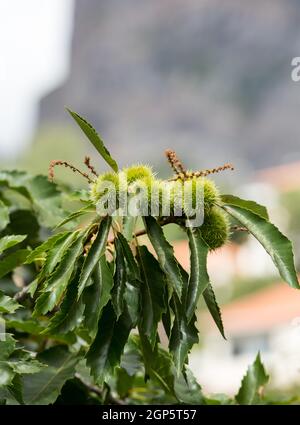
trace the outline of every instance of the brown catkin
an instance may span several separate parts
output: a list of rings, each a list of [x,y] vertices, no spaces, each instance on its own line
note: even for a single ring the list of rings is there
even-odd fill
[[[87,173],[82,172],[74,166],[65,161],[59,160],[52,160],[50,163],[49,168],[48,179],[51,181],[53,181],[54,177],[54,168],[57,166],[63,166],[70,169],[75,173],[79,173],[81,175],[86,179],[87,179],[89,183],[93,183],[93,180],[89,177]]]
[[[95,177],[98,177],[98,175],[96,171],[94,166],[91,163],[90,157],[86,156],[84,162],[84,163],[91,172]]]
[[[186,173],[186,171],[182,163],[177,156],[177,155],[174,150],[169,149],[165,151],[165,153],[166,155],[169,163],[174,171],[177,175],[183,174],[184,176]]]

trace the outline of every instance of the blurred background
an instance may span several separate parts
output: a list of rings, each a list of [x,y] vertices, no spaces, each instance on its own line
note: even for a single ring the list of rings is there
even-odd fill
[[[255,0],[248,3],[235,0],[151,0],[25,0],[0,0],[0,169],[22,168],[31,172],[47,174],[50,159],[64,159],[80,167],[85,154],[91,155],[100,173],[105,167],[63,108],[67,106],[86,117],[101,134],[113,156],[123,165],[139,161],[150,163],[163,177],[169,173],[164,156],[165,148],[173,148],[189,168],[197,169],[215,167],[227,162],[234,163],[236,170],[219,175],[215,179],[223,190],[264,203],[269,209],[271,218],[293,241],[298,269],[300,269],[300,157],[299,124],[300,84],[291,79],[291,59],[300,55],[300,3],[296,0]],[[254,240],[241,233],[226,247],[210,256],[209,269],[223,312],[227,341],[222,340],[204,310],[199,312],[200,346],[192,352],[191,367],[206,392],[235,392],[247,364],[252,362],[258,349],[270,373],[273,389],[285,387],[286,393],[300,384],[300,294],[280,281],[269,258]],[[182,264],[188,269],[187,245],[182,235],[170,226],[166,231]],[[62,170],[58,177],[79,186],[82,181]]]

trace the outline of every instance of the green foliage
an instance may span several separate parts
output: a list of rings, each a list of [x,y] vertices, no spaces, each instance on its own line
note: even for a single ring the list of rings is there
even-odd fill
[[[294,264],[294,260],[291,242],[271,223],[252,212],[247,209],[231,205],[232,206],[226,205],[223,208],[249,230],[262,245],[271,257],[281,276],[291,287],[300,288]]]
[[[113,403],[115,398],[127,403],[248,404],[267,402],[262,396],[261,387],[267,383],[267,377],[259,356],[245,375],[239,392],[234,400],[227,397],[206,398],[188,367],[188,357],[192,348],[198,341],[197,307],[200,299],[204,299],[208,309],[223,337],[224,331],[221,315],[207,269],[208,251],[222,246],[229,238],[229,216],[234,217],[257,238],[271,256],[282,277],[293,287],[299,287],[293,261],[291,244],[269,220],[265,208],[251,201],[246,201],[231,195],[220,196],[213,182],[199,174],[181,173],[167,181],[157,180],[149,167],[135,166],[120,171],[94,129],[76,113],[69,111],[100,154],[112,168],[113,172],[103,174],[94,179],[89,190],[72,192],[67,188],[62,189],[42,176],[32,177],[26,173],[15,171],[0,173],[0,311],[7,330],[4,341],[0,341],[0,399],[9,404],[45,404],[62,403],[75,392],[83,403]],[[198,179],[202,184],[204,225],[190,228],[192,218],[186,210],[181,218],[174,215],[174,192],[168,191],[173,210],[163,215],[161,209],[151,216],[140,213],[138,217],[99,214],[97,202],[102,192],[104,180],[111,181],[120,189],[120,175],[127,175],[131,190],[140,180],[146,184],[148,197],[150,187],[174,189],[177,185],[190,187],[193,201],[197,200],[194,184]],[[190,272],[186,272],[177,261],[172,247],[165,238],[163,226],[169,223],[187,231],[190,253]],[[76,203],[76,207],[67,211],[64,207],[65,198]],[[140,234],[146,235],[153,250],[140,243]],[[136,230],[137,217],[144,227],[140,232]],[[5,290],[4,279],[10,283],[11,292]]]
[[[194,229],[188,229],[188,233],[190,252],[190,274],[188,283],[188,287],[186,295],[185,305],[186,313],[188,321],[190,321],[195,311],[200,297],[207,287],[209,283],[209,278],[206,265],[207,263],[207,257],[209,248],[208,246],[202,237],[202,234],[198,228]]]
[[[166,276],[168,283],[173,287],[179,298],[181,298],[182,291],[183,285],[182,277],[176,260],[174,256],[173,249],[167,241],[164,236],[163,232],[161,228],[157,222],[153,217],[149,216],[150,217],[144,217],[145,227],[146,225],[147,234],[156,252],[160,266]]]
[[[93,127],[83,118],[77,113],[67,109],[67,110],[77,123],[90,141],[94,146],[98,152],[103,158],[112,168],[116,173],[118,170],[118,166],[115,160],[111,156],[109,152],[105,146],[101,138]]]
[[[2,293],[4,292],[0,291],[0,313],[14,313],[15,311],[16,310],[22,306],[15,301],[15,300],[8,296]]]
[[[25,404],[36,405],[42,405],[54,403],[60,393],[62,388],[66,381],[74,376],[75,372],[75,367],[79,360],[80,354],[74,353],[70,353],[66,347],[58,345],[48,349],[37,356],[38,361],[42,363],[45,367],[31,377],[25,376],[23,378],[23,391]]]
[[[241,386],[238,393],[235,398],[238,403],[243,405],[260,404],[262,401],[263,394],[262,392],[264,385],[268,382],[269,378],[265,371],[263,364],[261,362],[260,354],[258,354],[253,364],[248,368],[247,372],[242,381]]]

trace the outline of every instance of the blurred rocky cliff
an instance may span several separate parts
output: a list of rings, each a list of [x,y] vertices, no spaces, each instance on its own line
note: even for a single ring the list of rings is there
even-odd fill
[[[66,82],[42,100],[40,106],[40,125],[67,123],[73,125],[64,110],[65,104],[89,119],[100,132],[113,153],[125,163],[142,159],[152,161],[164,148],[173,147],[192,166],[200,165],[208,166],[231,161],[247,169],[254,169],[300,159],[300,128],[299,123],[300,85],[291,80],[291,58],[300,55],[300,2],[296,0],[255,0],[251,2],[236,0],[76,0],[75,5],[75,16],[70,75]]]

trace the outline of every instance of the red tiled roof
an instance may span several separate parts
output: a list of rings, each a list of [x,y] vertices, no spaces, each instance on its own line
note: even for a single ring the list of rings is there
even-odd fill
[[[288,191],[300,188],[300,162],[296,162],[265,169],[257,173],[256,181],[258,181],[270,184],[274,186],[278,189],[284,191]]]

